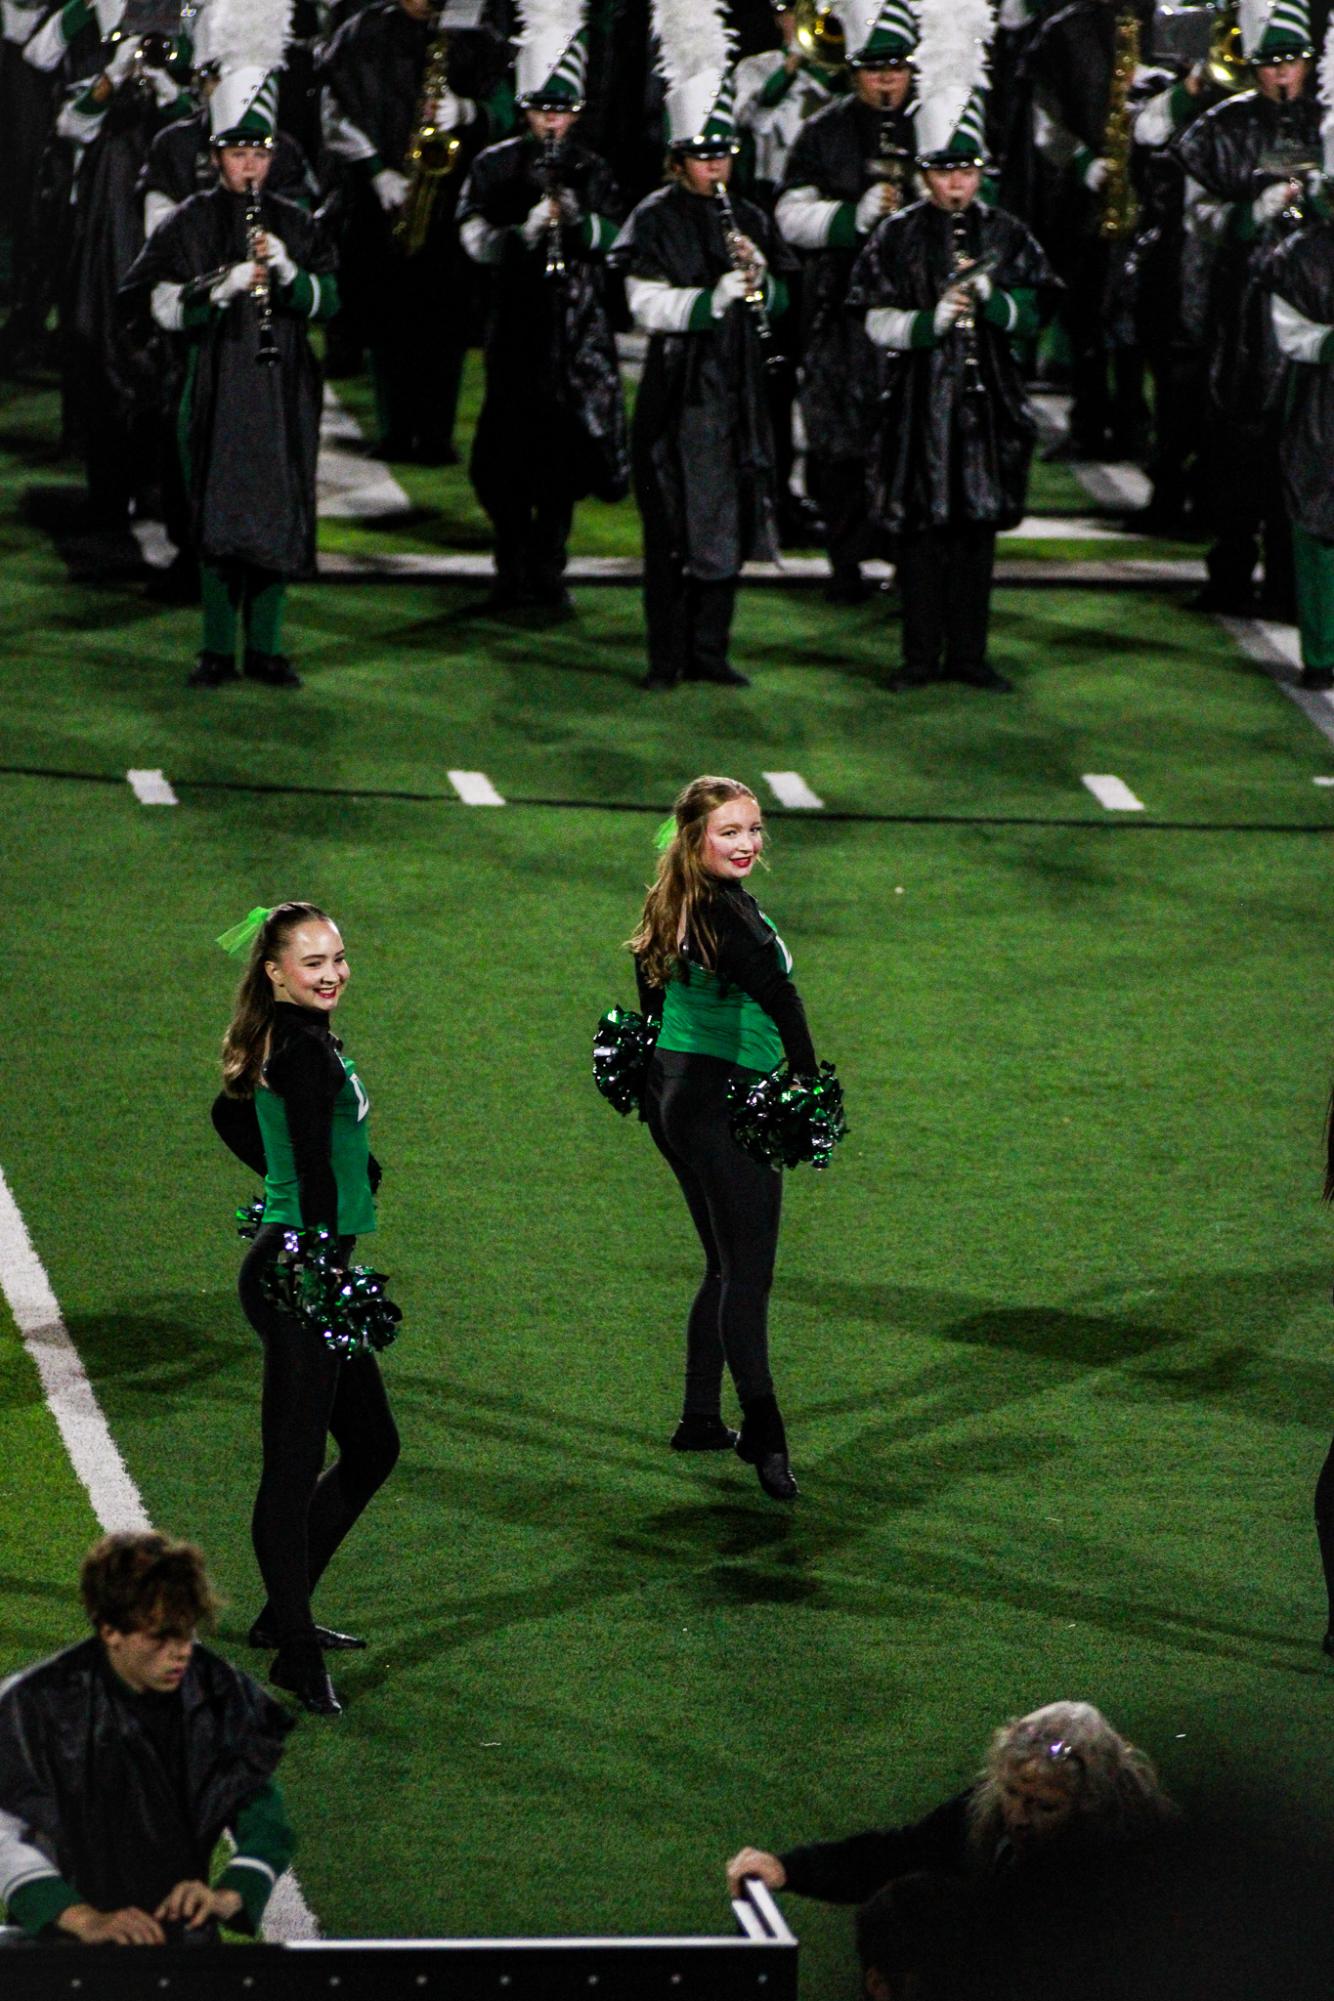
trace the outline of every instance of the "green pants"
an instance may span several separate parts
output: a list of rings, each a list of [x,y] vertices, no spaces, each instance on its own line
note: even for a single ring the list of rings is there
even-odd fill
[[[203,650],[235,659],[238,626],[244,626],[244,642],[247,650],[269,655],[280,653],[286,585],[284,579],[271,577],[265,572],[236,567],[226,575],[210,564],[201,565],[201,590],[203,609]]]
[[[1294,522],[1291,528],[1295,564],[1297,605],[1303,668],[1334,672],[1334,542],[1318,539]]]

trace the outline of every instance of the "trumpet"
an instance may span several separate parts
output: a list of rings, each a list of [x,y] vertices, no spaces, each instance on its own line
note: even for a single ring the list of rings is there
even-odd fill
[[[773,346],[773,333],[766,306],[763,275],[745,247],[747,240],[739,230],[726,185],[720,181],[714,184],[713,197],[718,205],[722,222],[725,246],[733,267],[747,278],[747,288],[742,300],[759,340],[765,366],[770,369],[779,366],[782,360]]]
[[[248,293],[255,306],[258,325],[256,364],[270,367],[278,360],[278,347],[273,324],[272,287],[258,185],[253,176],[247,179],[245,225],[248,256],[254,265],[254,274]]]

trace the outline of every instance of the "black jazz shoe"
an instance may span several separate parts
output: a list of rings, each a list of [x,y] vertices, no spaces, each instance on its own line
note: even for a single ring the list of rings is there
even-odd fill
[[[234,659],[217,651],[203,650],[197,657],[195,666],[187,677],[186,686],[198,688],[214,688],[239,679]]]
[[[686,1413],[680,1421],[670,1441],[671,1450],[682,1452],[731,1451],[738,1443],[739,1433],[726,1425],[720,1416]]]
[[[246,677],[267,686],[296,689],[302,687],[302,680],[293,667],[289,658],[285,655],[264,653],[253,649],[246,649],[244,669]]]
[[[789,1501],[797,1498],[798,1486],[790,1466],[782,1417],[774,1397],[770,1395],[743,1401],[743,1427],[735,1450],[742,1460],[754,1466],[762,1489],[771,1499]]]
[[[320,1649],[326,1652],[361,1650],[368,1646],[365,1639],[317,1624],[314,1628],[315,1639]],[[280,1649],[281,1643],[276,1631],[265,1623],[262,1618],[256,1620],[248,1634],[248,1645],[265,1652]]]
[[[319,1716],[338,1717],[343,1711],[319,1648],[309,1641],[280,1651],[270,1667],[269,1680],[277,1687],[294,1694],[307,1712]]]

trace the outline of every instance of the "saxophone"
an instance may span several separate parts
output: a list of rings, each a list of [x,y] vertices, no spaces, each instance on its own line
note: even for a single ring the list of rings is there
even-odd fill
[[[722,221],[725,246],[733,267],[747,276],[748,286],[742,300],[759,339],[766,368],[774,368],[782,364],[773,346],[773,334],[766,306],[763,276],[749,258],[742,245],[745,240],[737,225],[729,194],[724,183],[720,181],[714,184],[713,197],[718,205]]]
[[[449,32],[443,24],[437,29],[429,47],[414,129],[404,162],[409,187],[393,228],[393,240],[404,256],[416,256],[425,245],[440,181],[457,169],[462,142],[454,131],[443,131],[435,122],[434,105],[448,87]]]
[[[1141,53],[1141,30],[1138,16],[1129,10],[1117,16],[1112,75],[1102,152],[1109,171],[1101,192],[1099,234],[1104,241],[1126,241],[1133,235],[1139,218],[1139,202],[1130,176],[1133,137],[1130,95]]]

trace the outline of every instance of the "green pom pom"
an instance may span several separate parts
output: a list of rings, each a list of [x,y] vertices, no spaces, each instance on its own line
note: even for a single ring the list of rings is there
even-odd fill
[[[272,1265],[265,1274],[261,1285],[268,1302],[316,1334],[339,1358],[350,1359],[382,1350],[396,1340],[402,1312],[387,1296],[387,1276],[366,1266],[340,1267],[337,1241],[326,1228],[312,1231],[287,1230],[284,1243],[285,1260]]]
[[[640,1109],[650,1059],[656,1042],[659,1025],[632,1011],[615,1007],[603,1014],[597,1026],[593,1048],[593,1074],[596,1087],[618,1113],[625,1115]]]
[[[732,1087],[732,1134],[738,1146],[756,1160],[777,1170],[809,1163],[816,1171],[826,1168],[835,1148],[847,1134],[842,1087],[832,1064],[822,1063],[814,1077],[797,1077],[778,1071],[748,1086],[739,1080]]]
[[[236,1207],[234,1214],[238,1235],[245,1240],[253,1241],[262,1225],[266,1203],[263,1196],[254,1197],[248,1204]]]

